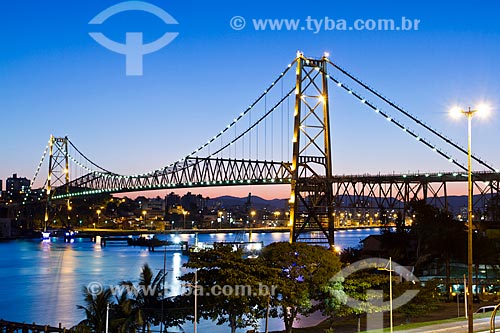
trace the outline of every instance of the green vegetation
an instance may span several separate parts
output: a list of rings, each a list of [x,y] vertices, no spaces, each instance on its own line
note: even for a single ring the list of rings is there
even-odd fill
[[[326,305],[324,301],[326,297],[324,290],[329,281],[340,269],[340,262],[337,256],[323,247],[297,243],[292,244],[283,242],[271,244],[263,250],[262,257],[267,264],[276,269],[278,275],[273,279],[278,292],[270,297],[273,307],[273,316],[283,318],[286,333],[292,332],[293,324],[298,314],[307,315],[317,310],[326,311]]]
[[[109,331],[118,333],[129,332],[149,332],[152,325],[173,326],[177,326],[185,322],[188,317],[185,313],[175,308],[179,305],[177,297],[169,298],[164,297],[163,282],[166,275],[163,271],[158,272],[155,277],[149,265],[145,264],[140,274],[139,283],[135,285],[129,281],[123,281],[113,290],[108,287],[101,290],[90,290],[86,287],[83,288],[84,299],[85,305],[76,306],[85,312],[86,318],[74,328],[79,332],[104,332],[108,305],[109,305]]]
[[[109,332],[148,332],[153,325],[163,327],[163,333],[168,327],[181,326],[187,321],[194,321],[195,295],[197,306],[197,318],[213,321],[217,325],[227,325],[232,333],[239,329],[257,326],[258,320],[269,317],[282,319],[287,333],[292,333],[294,322],[299,315],[306,316],[318,310],[330,317],[328,329],[334,330],[339,320],[357,320],[359,332],[361,314],[388,311],[387,305],[379,305],[370,298],[369,290],[382,290],[385,304],[388,303],[390,282],[393,286],[393,299],[410,289],[418,289],[419,293],[408,303],[394,310],[408,323],[415,318],[439,309],[439,297],[437,284],[429,282],[424,286],[411,282],[401,282],[397,275],[390,281],[388,272],[371,268],[356,272],[345,278],[334,278],[343,265],[347,266],[362,256],[362,252],[350,249],[340,256],[323,247],[299,243],[280,242],[267,245],[258,258],[246,257],[241,250],[236,251],[229,245],[220,245],[212,249],[189,254],[189,260],[185,265],[190,271],[179,278],[186,283],[188,290],[185,294],[165,298],[163,287],[166,274],[162,271],[154,273],[147,264],[143,267],[136,285],[131,281],[119,282],[120,290],[105,289],[96,295],[84,287],[84,304],[77,307],[85,312],[86,318],[78,326],[79,332],[104,331],[108,303],[110,304],[109,317]],[[455,221],[444,212],[422,205],[414,209],[415,219],[413,231],[400,226],[395,233],[385,233],[383,246],[393,246],[391,254],[406,262],[417,257],[422,262],[431,255],[439,256],[445,263],[462,255],[447,230],[453,230],[459,237],[463,236],[463,225]],[[415,252],[402,250],[405,237],[415,240]],[[347,297],[361,300],[362,307],[355,309],[346,306]],[[487,247],[481,253],[487,253]]]

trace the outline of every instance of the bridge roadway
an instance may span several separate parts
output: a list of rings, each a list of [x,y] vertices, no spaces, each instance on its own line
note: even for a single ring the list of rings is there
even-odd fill
[[[288,162],[259,161],[239,161],[198,158],[194,161],[184,162],[185,166],[179,166],[160,173],[138,176],[122,176],[111,174],[90,173],[70,182],[69,187],[69,193],[65,193],[65,186],[56,189],[51,199],[63,199],[78,196],[89,196],[103,194],[123,193],[150,190],[231,186],[258,185],[290,184],[291,180],[290,166]],[[380,174],[376,175],[365,174],[357,175],[336,175],[331,178],[337,195],[343,189],[362,184],[369,187],[394,185],[396,194],[403,185],[410,186],[414,189],[418,186],[426,192],[429,184],[440,184],[436,190],[430,189],[433,195],[440,190],[442,184],[467,181],[467,174],[463,172],[445,172],[439,173]],[[481,188],[488,187],[488,192],[499,193],[500,172],[474,172],[473,181],[477,184],[482,182],[483,186],[477,186]],[[423,197],[428,197],[427,193],[423,193]],[[378,190],[383,195],[385,191]]]
[[[398,182],[403,183],[428,183],[451,182],[467,182],[467,172],[442,172],[440,173],[418,173],[396,174],[397,173],[389,174],[381,174],[373,175],[369,174],[351,175],[337,175],[333,177],[334,183],[351,182],[360,183],[358,182],[375,183],[394,183]],[[489,182],[500,181],[500,172],[481,172],[473,172],[473,181],[476,182],[482,181],[483,182]]]

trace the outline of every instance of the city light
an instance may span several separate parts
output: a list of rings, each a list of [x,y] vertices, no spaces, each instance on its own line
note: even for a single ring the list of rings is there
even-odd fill
[[[491,106],[488,104],[484,103],[480,103],[474,108],[469,107],[467,110],[465,110],[459,106],[454,106],[450,108],[449,113],[451,117],[457,119],[463,115],[473,115],[477,114],[478,117],[482,118],[486,118],[490,115],[491,111]]]

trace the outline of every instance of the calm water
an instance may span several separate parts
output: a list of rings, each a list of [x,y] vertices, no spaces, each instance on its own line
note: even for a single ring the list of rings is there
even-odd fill
[[[66,243],[62,240],[52,239],[51,241],[25,240],[4,242],[0,243],[0,275],[2,279],[0,286],[0,317],[6,320],[55,325],[59,323],[66,327],[71,327],[83,319],[83,312],[77,309],[76,305],[83,304],[82,287],[94,282],[104,285],[115,285],[122,280],[137,280],[143,263],[148,263],[155,272],[163,268],[163,251],[151,253],[146,248],[132,247],[121,244],[109,244],[104,248],[86,239],[77,239],[71,243]],[[181,294],[183,288],[177,278],[185,273],[182,266],[188,258],[176,252],[166,252],[166,265],[168,273],[166,283],[171,295]],[[358,229],[335,232],[336,242],[341,248],[358,246],[360,240],[371,234],[379,233],[379,229],[369,230]],[[253,233],[253,241],[263,241],[265,245],[279,241],[288,241],[289,233]],[[210,243],[217,241],[234,241],[237,234],[227,233],[219,234],[199,234],[199,241]],[[210,328],[211,333],[226,332],[226,326],[219,327],[209,322],[203,322],[199,325],[200,331]],[[278,330],[283,328],[281,320],[271,320],[270,330]],[[194,235],[180,234],[181,239],[194,243]],[[183,328],[189,332],[193,327],[188,322]],[[173,234],[159,237],[173,237]]]

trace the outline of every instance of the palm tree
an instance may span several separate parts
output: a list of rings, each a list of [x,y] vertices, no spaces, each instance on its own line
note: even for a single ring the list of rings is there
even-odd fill
[[[122,292],[121,294],[116,296],[117,304],[113,308],[113,318],[115,318],[112,323],[112,327],[116,333],[136,332],[137,328],[142,326],[143,322],[141,312],[138,308],[134,306],[134,301],[128,298],[127,292]]]
[[[136,316],[140,317],[142,322],[142,332],[146,332],[146,326],[149,329],[151,325],[158,325],[162,319],[161,312],[161,303],[164,297],[164,280],[166,275],[162,269],[154,276],[153,272],[148,264],[144,264],[140,276],[138,286],[136,286],[130,281],[122,281],[121,285],[126,287],[128,291],[132,294],[131,305],[137,312]]]
[[[93,332],[105,332],[105,327],[107,311],[108,304],[112,304],[112,293],[110,288],[105,288],[99,293],[93,293],[85,286],[83,290],[85,306],[81,305],[77,305],[77,308],[85,311],[86,317],[78,326],[86,326],[92,329]]]

